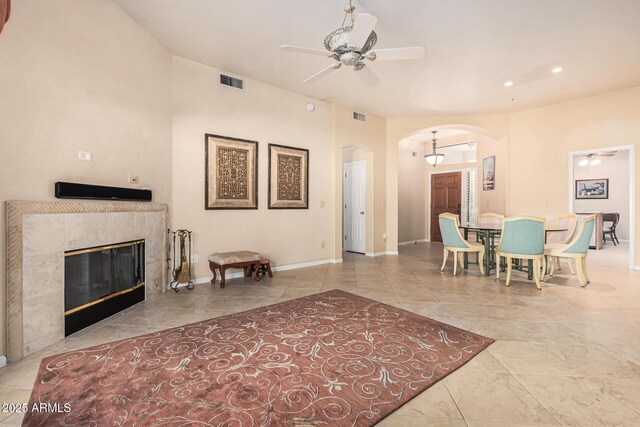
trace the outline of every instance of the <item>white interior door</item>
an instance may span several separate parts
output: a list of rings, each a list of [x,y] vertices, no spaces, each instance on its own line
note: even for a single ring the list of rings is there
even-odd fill
[[[344,209],[343,213],[344,231],[344,250],[354,252],[365,253],[365,239],[366,231],[365,227],[366,219],[366,162],[362,161],[360,162],[348,163],[344,165],[344,183],[343,187],[344,195]]]

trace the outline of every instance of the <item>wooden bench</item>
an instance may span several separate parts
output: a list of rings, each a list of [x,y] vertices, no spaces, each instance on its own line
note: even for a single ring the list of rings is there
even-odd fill
[[[216,269],[219,270],[221,278],[220,287],[224,289],[225,283],[225,271],[229,268],[244,268],[244,277],[248,277],[253,274],[257,283],[260,279],[260,263],[262,256],[258,253],[247,251],[234,251],[236,252],[217,253],[211,254],[208,258],[210,268],[213,274],[213,277],[210,283],[215,284],[217,278]]]

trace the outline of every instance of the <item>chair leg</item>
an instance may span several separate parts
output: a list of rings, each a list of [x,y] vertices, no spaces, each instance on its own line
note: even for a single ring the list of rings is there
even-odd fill
[[[590,279],[588,275],[586,261],[586,256],[584,257],[582,257],[581,260],[583,268],[584,275],[587,283],[590,283]]]
[[[549,272],[548,273],[549,277],[553,277],[555,271],[556,265],[557,257],[551,257],[551,259],[548,265]]]
[[[536,285],[538,289],[541,289],[540,278],[541,273],[540,269],[542,260],[539,258],[537,258],[533,260],[533,274]]]
[[[618,244],[620,243],[618,237],[617,239],[617,235],[615,231],[613,233],[613,237]]]
[[[459,265],[462,271],[464,270],[464,260],[465,256],[469,256],[466,254],[468,253],[462,252],[459,257],[458,260],[459,261]]]
[[[578,279],[581,286],[581,288],[585,286],[587,282],[581,260],[580,259],[576,259],[576,267]]]
[[[547,268],[547,257],[543,255],[542,260],[541,276],[540,280],[542,281],[546,280],[545,279]]]
[[[453,269],[454,267],[453,274],[455,277],[457,273],[458,259],[458,251],[453,251],[454,255],[454,262]]]
[[[558,270],[559,272],[561,269],[561,265],[560,260],[559,258],[555,258],[556,267]]]
[[[571,272],[572,275],[575,275],[576,273],[574,269],[573,264],[571,258],[569,258],[567,262],[568,262],[569,268]]]
[[[510,284],[511,277],[512,273],[512,258],[508,257],[506,257],[507,263],[507,276],[505,285],[507,288]]]
[[[443,262],[440,270],[443,271],[445,267],[446,262],[448,257],[449,251],[445,247],[444,252]]]
[[[500,267],[501,259],[500,254],[499,256],[496,252],[496,278],[499,279],[500,279],[500,272],[501,268]]]
[[[480,271],[482,275],[485,275],[484,260],[484,255],[485,257],[484,250],[477,252],[477,254]]]

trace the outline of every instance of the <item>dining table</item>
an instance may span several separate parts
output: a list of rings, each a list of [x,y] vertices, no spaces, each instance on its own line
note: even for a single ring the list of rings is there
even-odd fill
[[[483,244],[484,248],[484,264],[485,276],[490,276],[491,270],[496,268],[495,257],[496,245],[495,247],[496,239],[502,234],[502,227],[494,227],[486,226],[475,223],[467,223],[459,225],[463,231],[465,240],[469,240],[469,233],[475,233],[479,242]],[[524,267],[520,260],[515,260],[515,264],[514,268],[518,270],[527,272],[529,281],[533,279],[533,265],[532,260],[528,260],[527,267]],[[545,227],[545,244],[552,233],[564,232],[569,229],[553,226]],[[469,261],[467,252],[465,252],[463,261],[464,269],[468,268]],[[505,271],[506,265],[500,265],[501,271]]]

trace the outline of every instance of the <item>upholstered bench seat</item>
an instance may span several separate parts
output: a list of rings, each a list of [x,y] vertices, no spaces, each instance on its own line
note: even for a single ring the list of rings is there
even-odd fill
[[[261,254],[255,252],[247,251],[233,251],[235,252],[214,253],[208,256],[208,260],[215,263],[219,265],[231,264],[240,262],[259,261],[262,259]]]
[[[216,270],[217,268],[220,272],[221,280],[220,287],[224,289],[225,283],[225,270],[228,268],[243,268],[245,277],[249,277],[253,271],[256,282],[260,280],[260,262],[263,257],[258,253],[250,251],[233,251],[235,252],[214,253],[208,256],[210,268],[213,274],[211,282],[214,285],[217,277]]]

